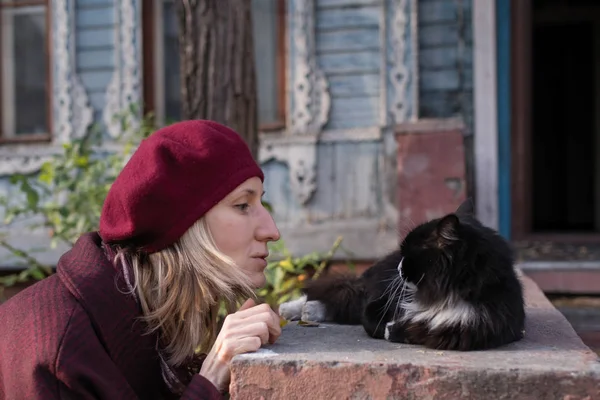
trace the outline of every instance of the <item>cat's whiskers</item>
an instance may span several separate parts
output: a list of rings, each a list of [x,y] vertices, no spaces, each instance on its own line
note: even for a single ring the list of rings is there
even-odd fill
[[[403,279],[402,280],[402,286],[400,294],[397,301],[396,300],[396,305],[392,320],[393,321],[397,320],[397,316],[399,311],[401,308],[402,298],[403,300],[406,292],[407,281]]]
[[[413,284],[408,281],[403,279],[402,291],[401,292],[396,305],[396,310],[394,314],[393,321],[398,320],[398,312],[402,312],[403,316],[405,312],[410,306],[414,300],[415,294],[417,290],[417,285]],[[422,280],[425,275],[420,279]]]
[[[385,282],[390,281],[390,284],[387,285],[385,290],[383,292],[376,300],[378,300],[382,298],[387,294],[391,292],[397,277],[394,277],[389,279],[383,280],[380,282]]]
[[[383,320],[393,301],[396,296],[397,291],[401,288],[403,281],[399,275],[392,279],[392,281],[386,288],[383,295],[380,298],[388,292],[393,292],[388,298],[385,305],[380,319],[377,324],[375,329],[377,330],[383,321]],[[396,289],[391,289],[394,288]]]

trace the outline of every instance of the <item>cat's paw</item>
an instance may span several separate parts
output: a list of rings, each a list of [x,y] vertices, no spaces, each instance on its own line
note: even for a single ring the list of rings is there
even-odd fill
[[[291,301],[283,303],[279,305],[279,315],[289,321],[293,321],[300,320],[302,315],[304,305],[306,304],[306,296],[302,296],[301,298]]]
[[[390,333],[392,328],[395,323],[393,322],[388,322],[385,327],[384,336],[385,340],[390,340]]]
[[[396,321],[396,322],[393,321],[386,323],[384,335],[385,340],[396,343],[408,343],[405,330],[405,325],[401,322]]]
[[[324,304],[318,301],[309,301],[304,304],[302,311],[301,319],[304,321],[323,322],[326,318],[326,308]]]

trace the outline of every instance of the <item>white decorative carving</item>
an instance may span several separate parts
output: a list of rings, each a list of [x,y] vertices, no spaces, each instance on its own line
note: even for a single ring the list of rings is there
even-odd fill
[[[406,50],[406,44],[407,34],[410,28],[407,16],[407,0],[393,0],[392,7],[393,22],[390,28],[391,58],[391,67],[389,71],[389,77],[393,90],[394,95],[391,106],[391,113],[394,119],[393,123],[397,124],[406,121],[408,117],[407,87],[409,78],[409,68],[407,67]],[[414,90],[418,90],[415,86]]]
[[[51,2],[54,6],[53,15],[54,35],[51,39],[54,45],[53,50],[54,56],[52,60],[55,66],[53,83],[54,99],[53,105],[55,112],[53,135],[53,141],[58,144],[68,142],[74,138],[80,138],[84,136],[93,120],[93,111],[89,103],[86,92],[76,73],[75,58],[75,17],[74,0],[55,0]]]
[[[34,155],[29,156],[23,154],[11,155],[0,155],[0,176],[12,175],[17,173],[22,174],[30,174],[38,171],[41,167],[43,163],[50,158],[46,156]]]
[[[284,162],[288,165],[289,171],[291,190],[301,205],[305,205],[310,199],[316,188],[317,140],[317,136],[304,136],[302,140],[298,140],[293,142],[281,140],[263,140],[259,152],[259,162],[262,164],[274,159],[278,161]]]
[[[418,8],[418,4],[419,0],[410,0],[410,20],[411,43],[412,49],[412,61],[411,65],[412,69],[411,77],[412,85],[412,111],[410,117],[410,119],[414,121],[419,119],[419,104],[420,100],[419,91],[420,79],[419,66],[419,39]]]
[[[111,137],[116,138],[122,133],[119,120],[114,117],[127,109],[132,105],[139,106],[141,98],[140,55],[141,37],[139,11],[137,0],[118,0],[115,5],[116,17],[119,26],[115,31],[115,54],[116,60],[114,72],[106,93],[106,103],[103,113],[103,117],[108,133]],[[140,120],[131,121],[135,126]]]
[[[294,82],[293,86],[294,106],[291,121],[291,133],[299,135],[318,135],[328,120],[330,108],[330,98],[327,79],[317,65],[315,47],[315,23],[314,0],[297,0],[293,2],[295,6],[294,13],[294,32],[293,37],[295,48],[295,56],[292,62],[294,66]]]

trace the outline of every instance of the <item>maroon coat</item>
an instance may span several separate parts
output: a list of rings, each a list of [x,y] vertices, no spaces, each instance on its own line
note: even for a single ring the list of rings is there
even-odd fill
[[[169,397],[169,392],[162,378],[155,336],[144,334],[144,323],[139,320],[140,309],[133,297],[120,291],[115,282],[124,290],[125,285],[103,252],[99,236],[95,232],[82,236],[71,250],[64,254],[59,261],[56,274],[26,289],[0,306],[0,399],[14,400],[21,399],[160,399]],[[216,389],[205,377],[195,374],[181,399],[223,399]]]

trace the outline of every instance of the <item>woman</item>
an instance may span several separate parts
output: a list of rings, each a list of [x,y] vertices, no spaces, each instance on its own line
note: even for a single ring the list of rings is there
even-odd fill
[[[99,232],[85,234],[58,262],[57,273],[19,293],[0,307],[0,399],[154,399],[180,396],[187,399],[218,399],[228,387],[230,377],[229,364],[234,355],[252,351],[277,340],[280,334],[279,317],[266,305],[256,305],[252,299],[254,289],[264,285],[268,241],[278,241],[279,233],[272,218],[261,203],[263,174],[246,145],[236,132],[215,122],[195,120],[178,123],[159,130],[141,143],[110,189],[102,210]],[[217,336],[217,316],[220,300],[233,310],[237,300],[247,299],[238,311],[228,315]]]

